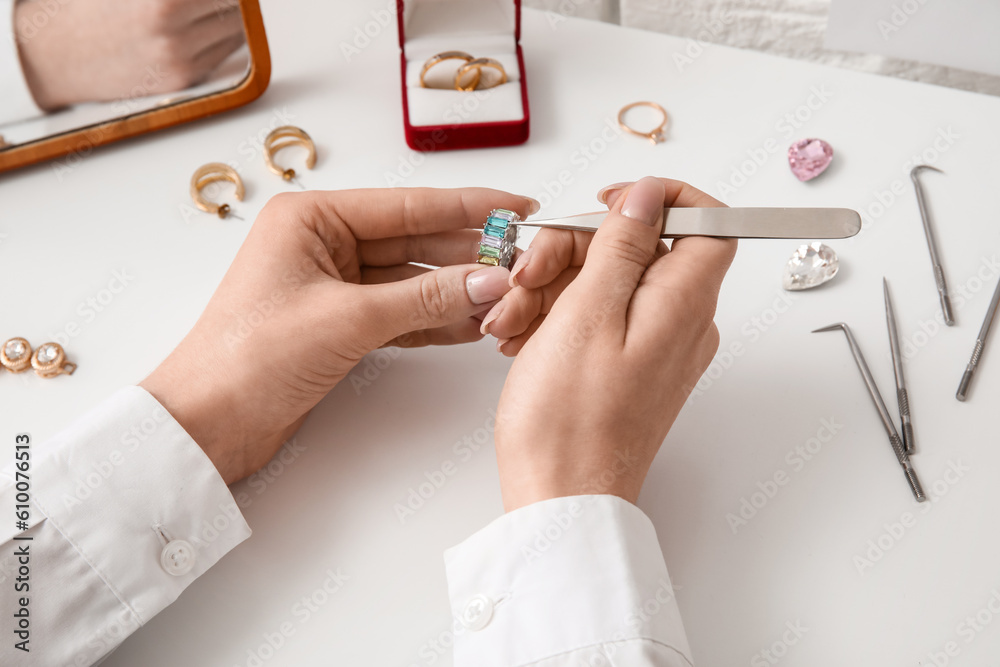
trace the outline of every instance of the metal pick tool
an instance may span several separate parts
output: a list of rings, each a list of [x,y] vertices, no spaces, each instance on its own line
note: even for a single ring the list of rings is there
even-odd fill
[[[941,170],[928,165],[917,165],[910,171],[910,176],[915,188],[916,196],[921,216],[924,231],[932,263],[936,285],[940,300],[945,323],[948,327],[954,325],[953,312],[942,267],[939,257],[935,237],[931,225],[929,212],[918,176],[919,172],[924,169],[945,173]]]
[[[855,210],[839,208],[738,208],[716,207],[712,208],[664,208],[665,220],[661,238],[675,238],[685,236],[702,236],[736,238],[808,239],[832,239],[847,238],[855,235],[861,230],[861,217]],[[596,231],[609,212],[605,211],[553,219],[520,221],[516,225],[584,231]]]
[[[900,465],[903,469],[908,484],[915,498],[919,502],[925,501],[926,497],[923,491],[915,470],[911,464],[900,437],[888,412],[860,348],[857,343],[849,326],[843,322],[812,331],[816,333],[837,330],[842,330],[845,334],[852,353],[873,401],[879,413],[893,450]]]
[[[914,454],[915,446],[907,393],[903,371],[899,340],[894,310],[887,280],[883,278],[884,293],[886,316],[897,394],[897,399],[901,422],[902,440],[907,454]]]
[[[959,401],[965,401],[974,374],[977,368],[988,336],[1000,302],[1000,280],[993,295],[983,323],[977,337],[971,358],[963,374],[956,396]]]

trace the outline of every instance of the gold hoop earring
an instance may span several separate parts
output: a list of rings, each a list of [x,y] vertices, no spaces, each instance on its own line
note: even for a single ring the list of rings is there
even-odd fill
[[[280,176],[286,181],[293,181],[301,188],[301,184],[295,180],[296,173],[294,169],[284,169],[275,163],[274,154],[286,147],[298,145],[306,148],[308,152],[305,164],[308,169],[313,169],[317,159],[315,144],[309,135],[302,129],[292,126],[283,126],[275,129],[268,134],[264,142],[264,159],[269,170],[273,173]]]
[[[31,365],[32,349],[28,341],[24,338],[17,337],[6,340],[0,350],[0,365],[13,373],[19,373],[28,369]]]
[[[199,209],[205,212],[217,215],[222,219],[230,215],[236,218],[243,219],[233,213],[228,204],[217,204],[206,200],[201,193],[202,189],[211,183],[223,181],[235,183],[236,188],[234,197],[241,202],[245,194],[244,184],[238,173],[230,166],[222,163],[214,162],[204,165],[195,171],[190,181],[190,195]]]

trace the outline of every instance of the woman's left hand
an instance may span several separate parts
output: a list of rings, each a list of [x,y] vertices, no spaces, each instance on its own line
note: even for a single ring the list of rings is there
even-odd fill
[[[484,219],[492,208],[509,208],[524,217],[538,209],[535,200],[493,190],[472,188],[454,190],[406,189],[317,192],[278,195],[266,205],[197,324],[174,351],[141,385],[160,401],[210,457],[228,484],[240,480],[266,464],[284,440],[295,432],[307,414],[366,354],[383,345],[414,346],[461,343],[480,339],[480,316],[509,290],[507,269],[472,264]],[[413,263],[444,267],[431,270]]]

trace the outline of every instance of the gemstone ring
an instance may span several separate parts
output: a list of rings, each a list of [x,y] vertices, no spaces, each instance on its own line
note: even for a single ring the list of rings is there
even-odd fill
[[[654,102],[648,101],[639,101],[627,105],[621,108],[617,117],[617,121],[620,127],[625,131],[631,134],[648,139],[654,145],[666,140],[666,127],[668,123],[668,114],[662,106]],[[659,113],[662,117],[661,123],[653,129],[647,132],[638,130],[628,125],[625,121],[625,117],[628,111],[637,107],[648,107]]]
[[[485,224],[477,253],[477,263],[493,266],[509,267],[514,253],[517,236],[517,223],[521,220],[518,214],[512,211],[504,209],[494,209],[490,213]]]

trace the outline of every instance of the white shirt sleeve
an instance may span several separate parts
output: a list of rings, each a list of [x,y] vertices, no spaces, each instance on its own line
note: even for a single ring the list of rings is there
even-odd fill
[[[28,530],[16,529],[14,513],[25,478],[11,463],[0,474],[0,607],[6,620],[0,650],[0,665],[92,665],[110,652],[129,635],[175,600],[191,583],[251,533],[228,488],[205,453],[155,399],[140,387],[123,389],[51,441],[31,445]],[[26,607],[28,634],[12,637],[9,622]],[[28,654],[14,646],[27,637]]]
[[[541,502],[508,513],[445,554],[450,600],[456,618],[455,667],[578,667],[582,665],[628,665],[632,667],[690,667],[693,662],[673,590],[652,522],[634,505],[612,495],[563,497]]]
[[[17,121],[38,116],[44,113],[36,104],[23,74],[19,51],[15,34],[14,17],[14,7],[17,0],[0,0],[0,126]]]

